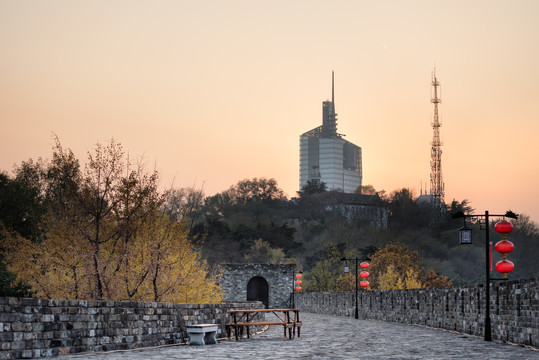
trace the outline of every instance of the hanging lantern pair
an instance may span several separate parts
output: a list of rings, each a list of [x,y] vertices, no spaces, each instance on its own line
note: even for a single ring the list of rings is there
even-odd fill
[[[502,260],[497,262],[495,266],[496,270],[502,274],[504,279],[506,279],[508,274],[514,270],[514,264],[510,261],[506,259],[507,254],[513,251],[514,245],[511,241],[507,240],[507,234],[513,230],[513,226],[510,222],[506,221],[501,221],[495,224],[495,231],[502,235],[502,240],[495,244],[495,248],[502,256]]]

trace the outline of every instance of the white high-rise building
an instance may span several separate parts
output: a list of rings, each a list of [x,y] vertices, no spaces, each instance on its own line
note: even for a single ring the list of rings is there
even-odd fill
[[[305,133],[300,136],[300,190],[310,180],[318,180],[325,183],[328,190],[339,190],[345,193],[353,193],[362,183],[362,158],[360,147],[344,139],[342,134],[337,134],[337,123],[334,99],[334,77],[332,71],[332,100],[323,102],[323,124]]]

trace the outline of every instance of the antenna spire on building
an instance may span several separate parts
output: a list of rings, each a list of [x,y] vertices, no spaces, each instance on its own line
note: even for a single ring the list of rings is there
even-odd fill
[[[323,110],[322,119],[323,117],[322,126],[322,131],[324,136],[336,138],[341,136],[337,132],[337,115],[335,111],[334,96],[334,73],[332,70],[332,96],[331,101],[327,100],[323,102]]]
[[[334,71],[332,71],[332,101],[333,105],[335,104],[334,99]]]

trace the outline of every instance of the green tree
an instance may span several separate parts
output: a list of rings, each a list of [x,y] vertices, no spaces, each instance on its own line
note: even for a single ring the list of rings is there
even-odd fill
[[[356,192],[357,193],[365,195],[369,195],[373,196],[377,194],[376,190],[375,190],[374,186],[370,185],[363,185],[359,187]]]
[[[7,244],[13,242],[13,237],[20,237],[20,235],[14,231],[10,231],[5,227],[0,220],[0,245],[1,243],[0,252],[0,296],[21,297],[32,297],[36,294],[32,291],[31,286],[24,282],[13,273],[8,271],[5,264],[4,258],[2,254],[7,246]]]
[[[291,262],[286,260],[285,255],[282,249],[276,248],[272,248],[270,244],[261,239],[257,239],[246,254],[244,256],[245,260],[250,263],[258,263],[279,264],[283,264]]]
[[[33,297],[35,293],[28,284],[19,279],[17,279],[16,275],[12,273],[7,270],[3,261],[0,264],[0,297]]]
[[[337,279],[341,276],[344,263],[340,260],[343,256],[342,250],[332,243],[329,243],[326,248],[324,253],[323,260],[319,261],[311,272],[307,274],[305,284],[305,290],[316,292],[335,292],[337,288]]]
[[[465,214],[472,214],[475,210],[475,209],[471,207],[469,199],[465,199],[460,202],[454,199],[453,199],[449,205],[447,205],[447,211],[448,215],[454,214],[458,212],[461,212]]]
[[[327,191],[327,186],[325,182],[315,179],[311,179],[306,182],[306,184],[302,186],[301,191],[297,191],[300,196],[300,197],[309,196],[315,194],[323,193]]]
[[[373,187],[375,186],[368,184],[370,185],[363,185],[359,187],[358,188],[355,192],[356,193],[364,195],[372,196],[373,197],[377,200],[386,202],[388,199],[385,191],[384,190],[378,191]]]
[[[427,227],[430,222],[430,217],[431,215],[429,206],[422,206],[416,203],[414,195],[412,190],[405,188],[392,192],[389,197],[390,222],[392,227],[397,230],[411,228]]]
[[[299,246],[294,240],[295,228],[288,226],[286,215],[289,205],[282,190],[277,187],[277,183],[274,179],[254,178],[240,181],[225,191],[205,199],[203,209],[199,212],[204,215],[193,227],[192,235],[204,239],[203,254],[212,266],[219,262],[244,261],[246,255],[257,239],[263,239],[272,248],[281,249],[287,255]]]
[[[276,180],[272,178],[271,179],[263,178],[255,178],[251,179],[240,180],[237,184],[229,188],[228,192],[230,200],[233,204],[245,204],[248,202],[257,201],[261,201],[266,203],[274,201],[285,200],[286,198],[282,189],[279,188]]]
[[[11,231],[15,231],[22,236],[37,241],[43,238],[42,220],[46,210],[43,195],[43,187],[41,182],[42,166],[42,162],[34,163],[32,160],[22,163],[20,167],[15,168],[15,177],[11,178],[5,173],[0,173],[0,221]]]
[[[41,179],[42,169],[42,162],[27,161],[15,170],[15,177],[11,178],[6,172],[0,172],[0,253],[5,250],[8,239],[25,237],[35,242],[41,241],[43,237],[43,230],[42,221],[46,210],[43,200]],[[30,286],[19,279],[15,274],[8,271],[4,257],[0,255],[0,296],[14,296],[29,297],[33,295]]]
[[[74,200],[79,192],[82,181],[82,174],[79,161],[70,149],[64,149],[58,137],[53,137],[55,143],[53,147],[52,159],[47,165],[44,170],[44,182],[45,196],[48,210],[57,213],[68,213],[73,211],[76,204]]]

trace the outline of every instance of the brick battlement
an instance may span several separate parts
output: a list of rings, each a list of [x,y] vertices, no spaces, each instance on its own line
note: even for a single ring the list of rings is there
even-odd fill
[[[264,308],[261,302],[233,302],[218,304],[189,304],[67,300],[49,300],[26,298],[14,298],[0,297],[0,359],[29,358],[63,355],[85,352],[119,350],[182,343],[187,340],[186,325],[205,323],[214,323],[219,325],[218,335],[226,334],[225,326],[229,309]]]
[[[187,304],[65,300],[52,300],[0,297],[0,359],[33,358],[85,352],[117,350],[181,343],[186,341],[186,325],[201,323],[219,323],[219,334],[224,335],[228,309],[263,308],[262,302],[229,302],[221,304]],[[429,326],[482,336],[485,316],[485,295],[484,286],[404,290],[368,291],[359,290],[359,318]],[[490,302],[493,339],[539,347],[539,279],[525,280],[492,284]],[[303,311],[344,316],[355,316],[355,292],[341,293],[295,293],[295,305]]]
[[[455,287],[424,289],[368,291],[360,289],[358,298],[359,318],[401,323],[424,325],[480,336],[484,335],[485,305],[485,295],[484,286],[479,285],[468,287]],[[491,284],[490,301],[492,339],[539,347],[539,279],[499,282]],[[355,291],[344,293],[300,293],[295,295],[295,305],[303,311],[315,313],[345,316],[355,316]]]

